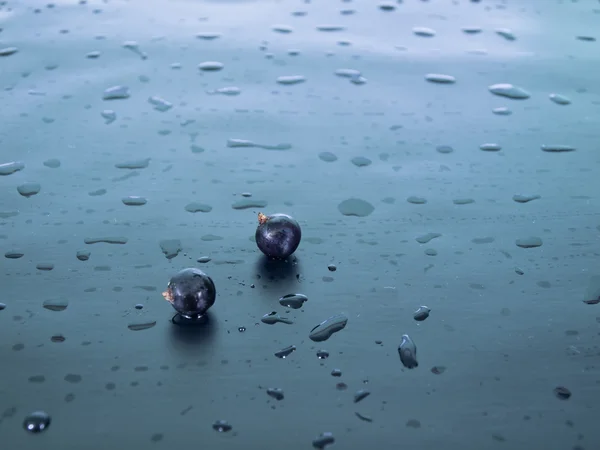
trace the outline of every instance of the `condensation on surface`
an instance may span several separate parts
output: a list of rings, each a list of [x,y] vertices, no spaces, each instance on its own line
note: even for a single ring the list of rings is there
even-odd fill
[[[60,0],[0,1],[0,359],[0,441],[12,449],[200,448],[393,448],[466,450],[488,448],[599,449],[599,409],[600,229],[598,45],[600,4],[590,1],[481,0],[327,1]],[[173,317],[176,311],[162,296],[171,277],[183,268],[199,266],[215,281],[218,297],[205,318],[194,325]],[[290,214],[303,227],[300,247],[288,261],[266,261],[254,241],[258,212]]]

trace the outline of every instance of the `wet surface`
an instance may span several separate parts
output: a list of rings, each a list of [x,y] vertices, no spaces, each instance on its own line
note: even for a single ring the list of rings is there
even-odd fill
[[[600,411],[600,268],[600,220],[598,130],[600,107],[597,2],[405,0],[401,2],[139,1],[0,1],[0,261],[2,293],[0,300],[0,441],[15,449],[202,448],[229,449],[266,448],[396,448],[465,450],[486,448],[588,450],[600,447],[597,417]],[[216,302],[200,321],[183,321],[161,295],[170,279],[181,270],[199,265],[217,285]],[[302,228],[302,242],[289,261],[266,261],[254,241],[257,212],[293,215]]]

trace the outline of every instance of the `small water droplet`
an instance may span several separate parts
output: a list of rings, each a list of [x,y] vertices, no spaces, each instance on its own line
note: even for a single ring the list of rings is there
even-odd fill
[[[306,81],[306,77],[305,77],[301,75],[292,75],[290,76],[281,76],[276,79],[276,82],[283,85],[293,85],[303,83]]]
[[[283,359],[287,358],[290,354],[296,351],[296,346],[292,345],[278,351],[274,354],[277,358]]]
[[[224,64],[220,62],[214,61],[205,61],[207,62],[203,62],[198,65],[198,69],[202,71],[219,71],[223,69],[224,68]]]
[[[572,101],[567,97],[559,94],[553,93],[552,92],[549,96],[550,100],[559,105],[569,105]]]
[[[133,323],[128,325],[128,329],[129,329],[133,331],[139,331],[148,329],[153,327],[156,325],[156,321],[148,321],[150,322]]]
[[[316,438],[314,439],[312,443],[313,447],[321,450],[328,446],[333,444],[335,443],[335,439],[332,433],[330,432],[324,432]]]
[[[327,267],[329,271],[333,272],[337,271],[337,266],[333,264],[329,264]]]
[[[284,393],[282,389],[278,388],[268,388],[266,392],[271,397],[279,401],[284,399]]]
[[[218,420],[213,423],[212,427],[215,431],[220,432],[228,432],[232,430],[232,427],[227,421],[223,420]]]
[[[454,84],[456,81],[455,77],[445,74],[439,74],[431,73],[425,75],[425,80],[433,83],[442,84]]]
[[[433,29],[426,27],[414,27],[412,31],[416,36],[425,37],[434,37],[436,33]]]
[[[331,375],[334,377],[341,377],[342,373],[343,372],[339,369],[334,369],[331,371]]]
[[[321,349],[316,352],[318,359],[327,359],[329,356],[329,352]]]

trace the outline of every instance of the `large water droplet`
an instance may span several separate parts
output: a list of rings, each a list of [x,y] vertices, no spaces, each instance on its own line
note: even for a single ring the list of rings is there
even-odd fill
[[[41,411],[36,411],[26,416],[23,423],[23,428],[27,431],[33,433],[39,433],[44,431],[50,426],[51,422],[51,418],[47,412]]]
[[[279,298],[279,302],[282,306],[294,309],[299,309],[303,307],[305,302],[309,299],[303,294],[289,294]]]
[[[411,369],[418,367],[418,363],[416,357],[417,353],[417,349],[415,344],[409,336],[405,334],[402,337],[401,343],[398,348],[399,355],[402,363],[406,368]]]
[[[338,210],[345,216],[350,216],[365,217],[369,215],[374,211],[375,207],[367,201],[361,199],[355,198],[351,198],[341,202],[338,206]]]
[[[511,84],[505,83],[501,83],[499,84],[495,84],[488,87],[489,91],[493,94],[504,97],[517,100],[528,99],[530,96],[529,92],[520,87]]]
[[[312,341],[319,342],[325,341],[329,339],[333,334],[345,328],[347,323],[348,319],[345,315],[340,314],[331,317],[322,322],[311,330],[309,337]]]

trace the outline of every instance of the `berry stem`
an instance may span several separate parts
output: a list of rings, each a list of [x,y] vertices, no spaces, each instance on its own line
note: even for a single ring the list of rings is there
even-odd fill
[[[258,215],[258,220],[261,225],[267,222],[268,220],[268,216],[267,216],[261,212],[259,212]]]

